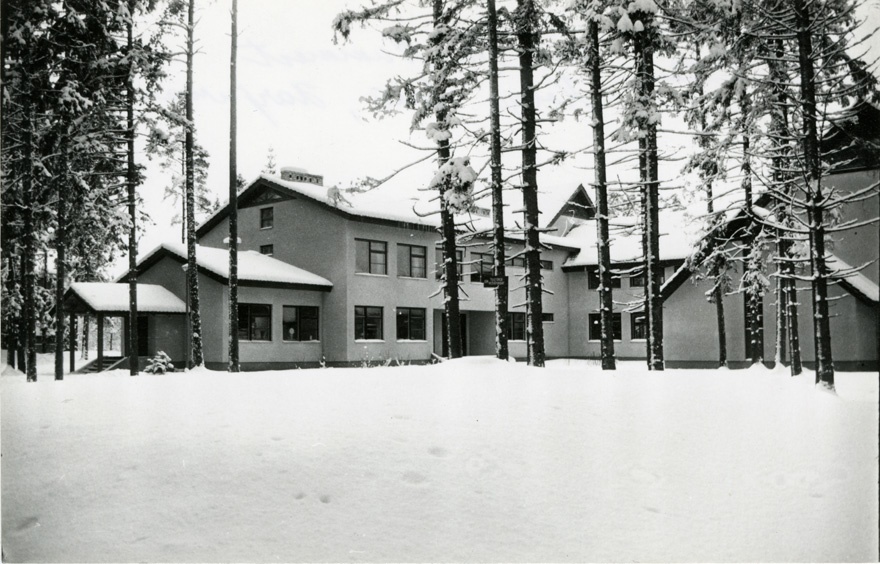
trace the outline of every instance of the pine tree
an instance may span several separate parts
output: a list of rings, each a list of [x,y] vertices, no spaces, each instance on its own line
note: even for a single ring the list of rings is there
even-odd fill
[[[186,101],[185,105],[187,128],[185,138],[185,161],[186,165],[185,188],[187,239],[187,281],[189,302],[189,326],[191,341],[191,354],[190,367],[202,366],[203,358],[198,269],[197,265],[194,172],[194,143],[192,126],[193,122],[193,68],[194,46],[194,0],[188,0],[187,11],[186,48]]]
[[[238,266],[237,177],[237,160],[236,77],[237,51],[237,0],[232,0],[231,25],[230,91],[229,199],[229,274],[228,281],[229,303],[229,349],[228,372],[239,372],[238,307]],[[274,160],[270,158],[272,167],[274,170]]]

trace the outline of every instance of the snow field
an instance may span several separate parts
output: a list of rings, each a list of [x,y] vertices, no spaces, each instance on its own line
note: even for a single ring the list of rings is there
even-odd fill
[[[204,371],[132,378],[123,371],[52,381],[47,373],[36,385],[17,375],[2,377],[2,526],[4,551],[8,561],[646,561],[876,561],[878,554],[878,375],[838,373],[838,396],[815,390],[810,375],[794,379],[768,370],[646,372],[641,364],[624,363],[614,375],[580,362],[554,361],[544,370],[482,358],[470,358],[429,367],[311,370],[230,374]]]

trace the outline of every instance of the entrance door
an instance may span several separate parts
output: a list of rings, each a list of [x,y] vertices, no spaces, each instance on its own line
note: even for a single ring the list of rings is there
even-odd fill
[[[147,316],[139,316],[137,319],[138,354],[138,356],[147,356],[150,354],[148,348],[148,331],[149,325]]]
[[[442,340],[442,356],[447,357],[449,356],[448,336],[448,328],[446,322],[446,316],[445,312],[441,314]],[[468,341],[467,336],[467,315],[464,313],[460,313],[461,325],[462,356],[467,356],[467,345]]]

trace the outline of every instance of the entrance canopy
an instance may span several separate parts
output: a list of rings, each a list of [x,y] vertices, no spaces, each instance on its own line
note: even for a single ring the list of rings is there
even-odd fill
[[[64,296],[63,305],[64,311],[77,314],[127,315],[129,311],[129,287],[126,283],[86,282],[77,282],[71,284]],[[186,314],[186,307],[185,303],[164,287],[152,284],[137,284],[137,311],[141,313]]]

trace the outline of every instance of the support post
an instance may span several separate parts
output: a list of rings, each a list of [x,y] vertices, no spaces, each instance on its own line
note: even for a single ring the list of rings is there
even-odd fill
[[[77,330],[76,325],[76,314],[71,311],[69,321],[69,372],[73,373],[75,369],[75,361],[76,339]]]
[[[104,343],[104,317],[103,313],[97,313],[97,354],[98,372],[103,371]]]

